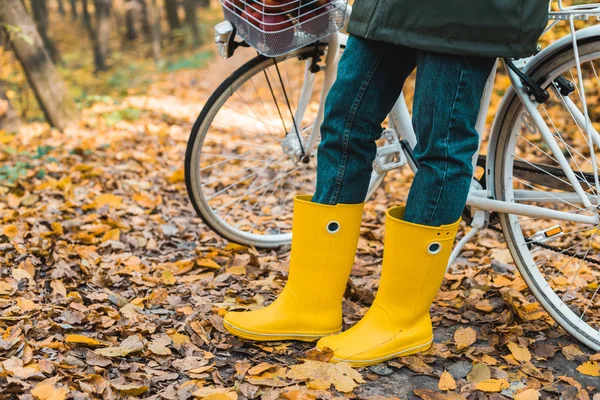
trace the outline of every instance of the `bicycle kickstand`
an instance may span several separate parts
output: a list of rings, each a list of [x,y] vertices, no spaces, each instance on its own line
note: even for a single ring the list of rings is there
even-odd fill
[[[487,228],[489,221],[489,211],[478,209],[473,209],[473,218],[471,224],[471,228],[458,243],[453,250],[450,257],[447,267],[447,269],[451,266],[458,257],[464,246],[475,236],[483,229]]]

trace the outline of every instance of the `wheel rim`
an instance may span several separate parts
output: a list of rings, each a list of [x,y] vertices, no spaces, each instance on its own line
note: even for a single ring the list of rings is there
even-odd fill
[[[270,247],[291,241],[292,197],[297,194],[314,192],[316,168],[316,147],[309,153],[309,163],[303,163],[292,153],[300,147],[293,127],[297,125],[303,146],[311,130],[318,108],[319,93],[323,73],[313,74],[314,84],[306,110],[297,121],[299,98],[306,66],[310,61],[299,59],[297,53],[277,59],[277,68],[271,58],[253,67],[234,82],[230,90],[221,95],[203,121],[191,155],[190,170],[192,193],[202,211],[203,217],[224,236],[242,243]]]
[[[509,247],[529,287],[544,306],[567,330],[579,339],[596,349],[600,347],[600,293],[598,286],[600,279],[600,257],[597,250],[600,246],[600,227],[547,219],[524,217],[511,214],[502,216],[504,230],[508,233]],[[597,210],[586,210],[564,194],[572,192],[565,183],[566,179],[547,166],[558,166],[556,160],[544,146],[541,137],[520,105],[508,125],[510,139],[505,144],[504,155],[498,160],[502,162],[501,192],[503,199],[529,205],[544,205],[549,208],[593,216]],[[573,115],[556,93],[551,92],[551,100],[538,108],[554,134],[575,173],[594,173],[582,128],[576,124]],[[589,100],[600,94],[599,51],[582,55],[585,89],[589,104],[594,104]],[[544,71],[539,75],[548,76],[545,86],[561,74],[578,86],[574,61],[561,60],[551,71]],[[595,195],[596,189],[588,177],[580,174],[582,185],[587,192]],[[600,121],[600,115],[594,107],[590,107],[590,118],[594,124]],[[582,109],[577,92],[570,95],[578,109]],[[553,227],[559,225],[563,234],[554,235]],[[544,245],[559,248],[563,253],[548,248]],[[542,232],[549,234],[549,238],[539,237]],[[531,193],[526,201],[524,190]],[[553,199],[550,206],[548,195]]]

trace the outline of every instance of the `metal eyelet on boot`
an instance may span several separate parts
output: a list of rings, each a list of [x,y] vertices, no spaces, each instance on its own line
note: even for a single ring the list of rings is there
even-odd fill
[[[442,247],[441,243],[437,242],[432,242],[427,246],[427,250],[428,254],[433,255],[439,254],[442,248]]]
[[[341,227],[340,222],[336,220],[332,220],[328,222],[327,221],[326,230],[328,234],[332,235],[336,234],[340,231]]]

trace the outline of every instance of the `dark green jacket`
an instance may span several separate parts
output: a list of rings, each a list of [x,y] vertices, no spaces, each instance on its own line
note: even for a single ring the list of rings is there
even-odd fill
[[[348,30],[352,34],[370,39],[390,42],[424,50],[461,55],[505,57],[524,57],[535,53],[537,41],[548,21],[548,0],[355,0]]]

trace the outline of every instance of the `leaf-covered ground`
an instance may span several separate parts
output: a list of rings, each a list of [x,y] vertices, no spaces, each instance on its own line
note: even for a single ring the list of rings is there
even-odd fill
[[[148,49],[138,43],[113,53],[111,72],[92,78],[91,50],[83,28],[55,21],[49,25],[66,62],[59,67],[77,101],[84,109],[81,121],[62,134],[51,130],[44,124],[28,123],[15,135],[0,131],[0,394],[1,398],[44,399],[84,398],[241,399],[421,398],[426,399],[599,399],[600,357],[562,331],[530,296],[498,233],[487,230],[468,246],[448,274],[432,309],[436,337],[434,346],[425,353],[358,370],[327,363],[327,354],[316,354],[308,343],[251,343],[238,340],[224,331],[221,318],[228,308],[259,307],[272,301],[285,283],[290,248],[264,252],[225,242],[203,225],[190,206],[183,182],[183,158],[190,127],[214,87],[242,62],[239,54],[229,62],[214,61],[206,70],[193,70],[206,62],[207,52],[169,58],[165,67],[157,70],[143,55]],[[372,302],[378,283],[382,253],[383,217],[388,206],[404,200],[409,186],[402,173],[393,173],[366,208],[358,254],[344,302],[345,327],[358,321]],[[39,117],[39,111],[27,109],[34,99],[24,91],[25,79],[5,53],[0,53],[0,79],[9,81],[9,95],[27,117]],[[221,19],[217,9],[203,19]]]
[[[171,399],[263,399],[400,398],[449,399],[553,398],[574,399],[599,398],[600,359],[561,330],[530,296],[499,235],[489,230],[468,246],[448,274],[432,309],[436,335],[434,346],[425,353],[358,370],[327,363],[327,354],[316,354],[308,343],[252,343],[238,340],[224,331],[221,318],[229,307],[258,307],[273,300],[285,282],[289,248],[265,252],[227,243],[206,228],[190,208],[183,181],[183,155],[190,126],[215,82],[197,80],[198,71],[180,71],[158,76],[145,95],[128,97],[117,103],[100,101],[84,112],[81,122],[62,134],[36,123],[24,126],[18,134],[2,133],[0,204],[0,388],[1,396],[40,399],[141,397]],[[388,205],[401,200],[408,187],[396,173],[367,205],[357,259],[344,302],[345,324],[350,327],[365,313],[377,288],[382,254],[383,216]],[[222,71],[222,63],[214,62],[208,71]]]

